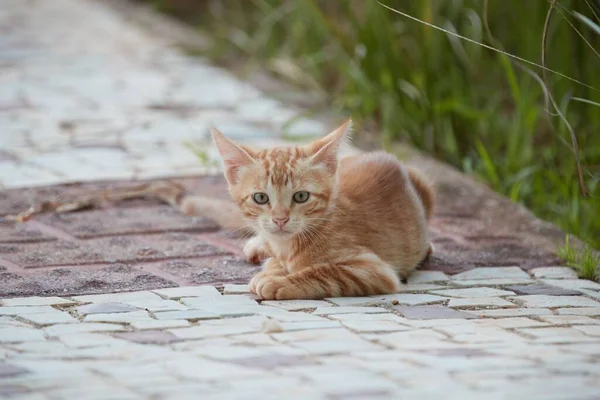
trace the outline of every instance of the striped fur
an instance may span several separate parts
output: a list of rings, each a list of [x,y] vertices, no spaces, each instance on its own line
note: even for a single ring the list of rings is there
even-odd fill
[[[221,217],[230,228],[241,229],[250,227],[256,234],[245,246],[244,251],[251,263],[266,260],[263,270],[250,281],[250,289],[264,299],[315,299],[340,296],[358,296],[398,292],[401,279],[406,278],[431,251],[427,233],[427,220],[432,213],[434,197],[431,187],[418,171],[404,167],[392,156],[383,152],[369,153],[338,159],[338,150],[346,138],[351,125],[349,121],[329,135],[306,146],[281,147],[256,151],[231,141],[215,130],[213,136],[224,161],[230,193],[239,210],[238,214],[228,211],[229,217]],[[182,205],[185,213],[214,217],[216,208],[206,205],[207,199],[188,198]],[[293,196],[296,191],[308,191],[311,197],[304,203],[294,203]],[[255,192],[267,193],[270,202],[261,205],[252,200]],[[276,225],[274,220],[289,218],[283,229]],[[237,220],[237,227],[233,227],[233,219]]]

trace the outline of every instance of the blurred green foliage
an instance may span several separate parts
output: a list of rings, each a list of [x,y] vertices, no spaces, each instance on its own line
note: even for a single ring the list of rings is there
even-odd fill
[[[200,2],[185,0],[153,1],[159,7],[186,19],[215,40],[209,54],[217,60],[230,59],[257,62],[269,67],[286,64],[294,66],[296,73],[311,78],[303,80],[320,87],[334,106],[353,116],[356,122],[376,122],[384,143],[394,140],[405,141],[479,178],[514,201],[523,203],[542,218],[554,222],[600,249],[600,93],[550,73],[549,80],[551,92],[573,128],[579,144],[588,196],[584,198],[578,185],[576,164],[570,137],[565,125],[555,114],[545,97],[539,67],[522,65],[498,53],[464,41],[392,12],[372,0],[211,0]],[[541,60],[543,27],[550,1],[496,0],[383,0],[385,4],[422,20],[537,63]],[[600,89],[600,3],[596,0],[561,0],[552,16],[547,39],[547,67]],[[596,49],[591,49],[575,29]]]

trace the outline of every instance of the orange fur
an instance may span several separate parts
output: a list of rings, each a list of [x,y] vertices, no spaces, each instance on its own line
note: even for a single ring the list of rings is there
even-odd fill
[[[315,299],[339,296],[357,296],[398,292],[401,278],[406,278],[431,251],[426,224],[432,212],[434,197],[431,187],[417,171],[402,166],[395,157],[383,152],[367,153],[338,159],[338,150],[346,138],[351,125],[349,121],[329,135],[306,146],[281,147],[258,151],[234,143],[214,129],[213,136],[224,161],[230,193],[246,223],[250,224],[257,235],[247,243],[244,250],[249,259],[255,262],[267,258],[263,270],[250,281],[250,289],[264,299]],[[199,209],[192,198],[184,203],[187,213],[193,213]],[[307,202],[294,200],[294,194],[303,191],[310,192]],[[255,199],[256,192],[268,196],[268,202],[259,205]]]

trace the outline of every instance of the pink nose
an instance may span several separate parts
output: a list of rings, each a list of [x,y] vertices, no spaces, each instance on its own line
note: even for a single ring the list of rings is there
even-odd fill
[[[272,219],[275,224],[280,228],[278,229],[283,229],[284,225],[289,221],[289,217],[285,217],[281,218],[274,218]]]

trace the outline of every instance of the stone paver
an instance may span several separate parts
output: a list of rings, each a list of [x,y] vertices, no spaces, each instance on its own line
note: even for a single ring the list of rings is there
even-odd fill
[[[488,297],[492,297],[507,296],[514,295],[514,292],[498,289],[486,287],[479,287],[475,288],[455,289],[438,290],[430,292],[442,296],[465,298]]]
[[[526,307],[541,308],[577,307],[591,307],[600,306],[600,303],[588,298],[580,296],[558,296],[536,295],[528,295],[513,297],[511,299],[516,302],[525,305]]]
[[[393,398],[409,393],[419,397],[426,394],[417,382],[435,379],[441,386],[463,396],[479,396],[473,389],[473,377],[480,376],[479,384],[494,392],[495,382],[508,384],[511,376],[498,372],[510,370],[521,378],[509,384],[528,387],[530,377],[552,377],[551,370],[566,371],[559,360],[568,360],[570,376],[574,378],[584,373],[600,380],[600,369],[594,368],[594,361],[582,347],[582,354],[555,346],[600,345],[600,320],[594,315],[554,315],[550,308],[557,303],[538,304],[542,301],[563,299],[560,310],[600,310],[600,302],[594,307],[563,308],[577,303],[576,299],[592,300],[583,296],[547,296],[477,297],[449,297],[449,305],[396,305],[386,301],[377,306],[340,306],[328,301],[282,301],[259,304],[244,295],[219,293],[210,285],[157,297],[151,292],[122,293],[117,297],[125,302],[145,299],[157,309],[166,309],[174,303],[212,308],[221,306],[252,307],[255,315],[221,318],[200,309],[151,312],[116,309],[113,313],[86,313],[82,323],[70,315],[85,306],[57,301],[57,306],[28,306],[42,312],[23,314],[24,318],[4,316],[0,325],[0,382],[8,380],[33,396],[50,387],[50,394],[76,393],[77,389],[66,380],[56,379],[56,372],[80,367],[99,398],[111,398],[122,389],[140,399],[150,395],[172,397],[195,396],[201,388],[203,395],[248,398],[270,387],[284,387],[290,379],[302,378],[296,383],[316,396],[348,396],[359,392],[370,398],[380,391]],[[49,315],[66,315],[71,323],[48,321],[48,327],[26,319]],[[510,299],[536,301],[537,308],[488,308],[506,306]],[[118,391],[104,381],[109,375],[119,387]],[[495,371],[495,377],[481,378],[483,371]],[[250,392],[234,392],[237,387],[254,387]],[[86,305],[103,308],[108,303],[94,302]],[[352,376],[355,381],[349,386],[342,376]],[[465,305],[466,311],[452,310],[452,301],[458,309]],[[103,322],[86,322],[99,316]],[[570,390],[585,393],[574,385]]]
[[[543,279],[577,279],[577,275],[576,271],[572,268],[568,267],[542,267],[538,268],[535,268],[530,271],[533,277]]]
[[[410,161],[433,173],[439,185],[439,206],[430,226],[436,251],[396,294],[361,298],[335,298],[313,301],[259,301],[248,293],[247,279],[261,268],[242,261],[239,240],[222,232],[208,219],[183,217],[176,209],[152,199],[136,199],[117,206],[107,201],[100,208],[62,215],[42,215],[22,224],[0,224],[0,397],[20,399],[290,399],[365,399],[514,398],[593,399],[600,391],[600,283],[577,280],[572,270],[556,266],[555,239],[565,235],[481,186],[417,156]],[[187,192],[226,198],[227,192],[208,133],[213,124],[237,140],[258,146],[283,143],[283,137],[321,135],[330,128],[271,98],[227,72],[181,52],[168,40],[145,30],[103,2],[62,0],[35,3],[7,0],[0,7],[0,46],[3,56],[0,78],[0,120],[1,124],[0,183],[0,192],[0,216],[17,213],[43,201],[102,193],[140,183],[132,180],[201,174],[197,177],[167,179]],[[82,180],[98,182],[56,186],[43,185]],[[194,155],[185,142],[194,142],[201,157]],[[165,21],[146,25],[167,26]]]

